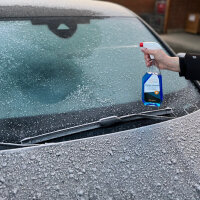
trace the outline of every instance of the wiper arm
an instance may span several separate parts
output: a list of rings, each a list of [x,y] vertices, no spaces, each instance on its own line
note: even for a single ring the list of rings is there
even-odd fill
[[[30,147],[38,145],[36,144],[20,144],[10,143],[6,143],[0,142],[0,151],[5,150],[7,150],[19,148]]]
[[[161,115],[168,115],[173,113],[173,111],[170,107],[165,109],[156,110],[144,112],[137,114],[133,114],[117,117],[119,116],[112,116],[100,119],[100,120],[93,122],[68,128],[62,129],[47,133],[32,137],[26,138],[22,140],[21,141],[22,144],[36,144],[49,141],[50,140],[78,133],[82,132],[96,129],[104,127],[107,127],[120,123],[128,122],[140,119],[145,119],[162,120],[166,120],[173,119],[173,117],[169,117],[163,116]]]

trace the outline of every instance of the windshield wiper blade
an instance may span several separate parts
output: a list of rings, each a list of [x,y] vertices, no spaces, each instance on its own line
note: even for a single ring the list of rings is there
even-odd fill
[[[167,108],[165,109],[164,109],[149,111],[136,114],[132,114],[118,117],[119,116],[112,116],[100,119],[100,120],[93,122],[80,125],[68,128],[58,130],[39,135],[37,136],[26,138],[22,140],[21,141],[22,144],[36,144],[49,141],[58,138],[70,135],[75,134],[86,131],[88,131],[100,128],[112,126],[116,124],[133,121],[135,120],[142,119],[164,120],[174,119],[172,118],[174,117],[167,117],[162,115],[168,115],[173,113],[173,111],[171,108]]]
[[[21,148],[28,147],[37,146],[37,144],[23,144],[9,143],[0,142],[0,151],[4,150],[8,150],[12,149]]]

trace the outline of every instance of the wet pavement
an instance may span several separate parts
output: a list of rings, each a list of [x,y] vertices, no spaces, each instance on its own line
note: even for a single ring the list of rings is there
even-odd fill
[[[180,33],[174,33],[164,34],[160,35],[163,40],[177,53],[184,52],[196,53],[200,53],[200,34],[195,34],[183,32],[178,32]]]

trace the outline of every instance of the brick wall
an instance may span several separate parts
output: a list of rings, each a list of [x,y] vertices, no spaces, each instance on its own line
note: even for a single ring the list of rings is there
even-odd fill
[[[169,29],[184,29],[185,27],[186,20],[187,18],[187,14],[190,12],[199,12],[200,14],[200,0],[171,0],[171,2],[169,10],[168,26],[166,27]]]
[[[188,12],[196,12],[200,13],[200,0],[190,0],[189,3]]]
[[[200,0],[169,0],[171,1],[169,9],[169,13],[167,27],[168,30],[177,29],[184,29],[188,13],[193,12],[199,12],[200,14]],[[130,9],[136,13],[140,15],[148,13],[153,13],[155,10],[155,6],[156,0],[105,0],[103,1],[108,1],[120,4]]]
[[[168,27],[168,29],[183,29],[185,24],[186,16],[188,5],[188,0],[171,0],[171,2],[169,10]]]
[[[156,0],[107,0],[107,1],[115,3],[117,3],[126,7],[138,14],[146,13],[150,13],[154,12],[155,6],[155,4]]]

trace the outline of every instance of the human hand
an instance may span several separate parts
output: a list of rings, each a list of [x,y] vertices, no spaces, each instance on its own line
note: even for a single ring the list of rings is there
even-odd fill
[[[164,51],[160,49],[154,50],[143,48],[142,47],[142,51],[144,54],[145,62],[148,68],[149,67],[152,65],[156,65],[159,69],[164,70],[162,69],[178,72],[180,72],[179,59],[178,57],[171,57],[167,55]],[[154,60],[153,61],[150,57],[150,55],[152,55],[154,56]]]

